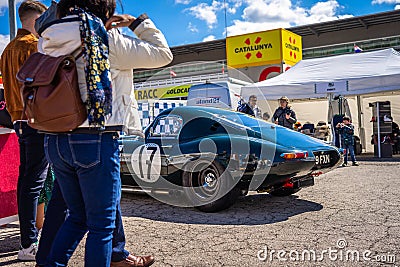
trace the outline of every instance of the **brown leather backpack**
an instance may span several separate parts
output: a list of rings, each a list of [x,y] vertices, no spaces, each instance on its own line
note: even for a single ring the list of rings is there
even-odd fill
[[[23,98],[25,113],[28,119],[28,125],[35,129],[47,132],[67,132],[73,130],[83,123],[87,118],[87,109],[81,98],[79,89],[77,71],[74,57],[70,55],[55,57],[50,56],[40,53],[33,53],[26,61],[17,74],[17,79],[23,83],[21,90],[21,94]]]

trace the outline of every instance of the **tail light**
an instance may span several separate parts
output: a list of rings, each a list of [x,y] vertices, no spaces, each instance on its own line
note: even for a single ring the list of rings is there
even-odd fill
[[[308,152],[295,152],[293,153],[282,153],[280,156],[283,158],[287,160],[298,159],[303,159],[308,157]]]

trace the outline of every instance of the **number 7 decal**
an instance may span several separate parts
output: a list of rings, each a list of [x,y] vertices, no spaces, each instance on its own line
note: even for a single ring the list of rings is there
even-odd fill
[[[132,167],[134,172],[140,180],[147,182],[156,182],[160,176],[161,170],[161,162],[160,149],[158,145],[154,144],[147,144],[136,148],[132,154],[131,161]]]
[[[147,147],[148,152],[150,149],[152,152],[150,156],[150,160],[145,162],[148,166],[148,170],[147,175],[148,180],[151,180],[151,169],[154,156],[158,149],[158,147]]]

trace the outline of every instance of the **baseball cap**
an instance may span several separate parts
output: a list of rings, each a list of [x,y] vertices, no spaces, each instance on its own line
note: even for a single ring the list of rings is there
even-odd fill
[[[283,96],[278,100],[280,101],[281,100],[285,100],[283,101],[289,102],[289,98],[285,96]]]

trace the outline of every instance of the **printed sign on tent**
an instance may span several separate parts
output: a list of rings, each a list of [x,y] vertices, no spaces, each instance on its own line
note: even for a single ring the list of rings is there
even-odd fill
[[[315,92],[316,94],[331,93],[348,91],[348,81],[338,81],[336,82],[330,82],[316,83],[315,86]]]

